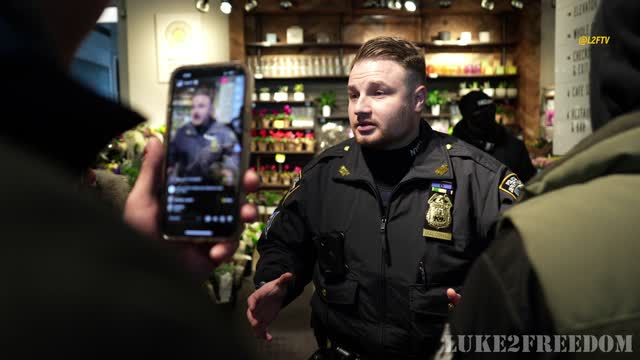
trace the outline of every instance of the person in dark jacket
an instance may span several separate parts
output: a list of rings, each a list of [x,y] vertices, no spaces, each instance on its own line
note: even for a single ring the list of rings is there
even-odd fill
[[[63,0],[59,1],[39,0],[30,1],[10,0],[0,4],[0,73],[4,83],[0,104],[4,115],[0,135],[0,162],[4,165],[0,183],[0,222],[3,234],[0,238],[0,334],[0,359],[80,358],[165,357],[184,359],[215,355],[224,358],[245,358],[246,344],[238,344],[233,326],[226,315],[214,308],[200,287],[214,264],[229,255],[233,245],[221,245],[212,249],[189,246],[171,248],[160,241],[143,235],[157,233],[159,202],[155,195],[163,156],[163,146],[155,140],[149,145],[139,179],[126,203],[126,222],[89,191],[79,191],[78,175],[90,166],[101,149],[114,137],[144,120],[141,116],[93,93],[71,79],[68,70],[76,47],[92,27],[109,1]]]
[[[516,173],[521,180],[525,183],[536,174],[529,155],[524,143],[508,133],[506,129],[495,121],[496,106],[492,99],[482,91],[472,91],[461,98],[459,105],[463,119],[454,127],[453,135],[471,144],[488,153]]]
[[[310,162],[272,215],[258,244],[260,257],[255,276],[257,289],[249,298],[247,316],[258,337],[272,340],[267,328],[281,309],[298,296],[312,279],[316,290],[312,300],[312,324],[321,348],[316,357],[338,352],[369,359],[421,358],[434,351],[449,310],[448,288],[458,291],[473,260],[488,244],[493,225],[500,213],[516,201],[520,183],[518,177],[495,159],[456,138],[434,132],[420,117],[425,99],[424,57],[420,49],[405,40],[381,37],[369,41],[362,46],[355,59],[348,83],[350,125],[356,137],[326,150]]]
[[[590,33],[610,37],[610,44],[591,46],[590,97],[592,134],[580,142],[567,154],[529,182],[522,192],[521,202],[506,213],[500,223],[497,238],[473,266],[464,288],[465,292],[454,312],[446,336],[438,358],[494,359],[497,355],[505,359],[609,359],[636,358],[640,347],[637,340],[640,335],[640,284],[634,277],[640,270],[638,259],[640,253],[638,212],[640,201],[640,111],[640,29],[637,25],[640,8],[640,2],[623,0],[601,1]],[[453,340],[465,335],[515,335],[504,345],[513,352],[500,354],[479,352],[477,347],[466,347],[464,352],[453,352]],[[546,351],[524,353],[523,335],[548,335],[549,347]],[[537,339],[530,348],[545,347]]]

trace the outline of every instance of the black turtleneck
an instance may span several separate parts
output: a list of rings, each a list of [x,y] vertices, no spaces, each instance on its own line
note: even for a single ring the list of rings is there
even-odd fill
[[[202,135],[207,132],[213,123],[213,119],[212,121],[210,118],[208,120],[199,125],[194,125],[194,127],[196,131],[199,135]]]
[[[362,147],[362,152],[366,163],[380,194],[385,211],[388,206],[392,192],[395,187],[404,177],[409,171],[412,166],[416,156],[419,153],[425,148],[425,142],[422,133],[409,144],[401,148],[390,150],[380,150]]]

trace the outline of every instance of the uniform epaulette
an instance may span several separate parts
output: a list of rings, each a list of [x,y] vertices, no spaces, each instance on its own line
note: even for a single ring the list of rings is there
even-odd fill
[[[449,155],[453,157],[462,157],[469,158],[478,164],[493,172],[498,172],[504,165],[490,155],[470,144],[453,136],[443,134],[444,138],[442,140],[445,142]]]
[[[352,145],[354,140],[352,139],[348,139],[325,150],[319,154],[314,157],[302,170],[303,176],[307,173],[314,167],[319,164],[327,161],[333,158],[339,158],[345,156],[347,152]]]

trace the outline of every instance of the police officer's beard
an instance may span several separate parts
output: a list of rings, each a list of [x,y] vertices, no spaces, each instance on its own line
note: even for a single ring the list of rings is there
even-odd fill
[[[377,149],[386,149],[388,150],[400,148],[412,142],[417,135],[417,131],[413,131],[419,128],[419,123],[413,110],[409,105],[408,100],[401,108],[397,115],[397,119],[392,123],[387,125],[384,129],[378,128],[379,134],[378,138],[362,144],[362,145]]]

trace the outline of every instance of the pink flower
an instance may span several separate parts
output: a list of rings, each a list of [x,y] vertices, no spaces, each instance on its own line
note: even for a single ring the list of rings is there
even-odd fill
[[[290,105],[286,105],[285,104],[284,109],[285,114],[290,115],[291,113],[291,109]]]

